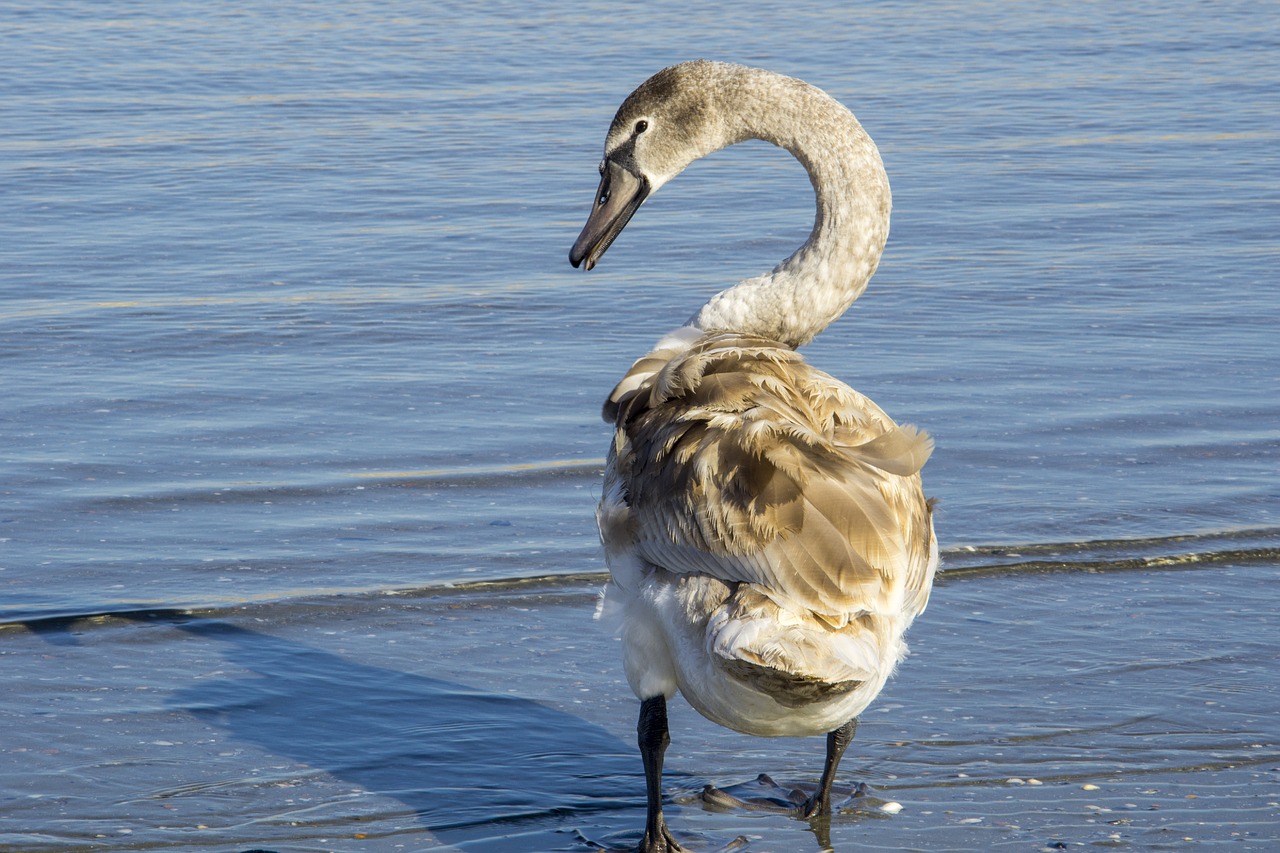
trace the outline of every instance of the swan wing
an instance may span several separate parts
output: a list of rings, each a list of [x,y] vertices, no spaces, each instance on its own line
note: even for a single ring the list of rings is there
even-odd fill
[[[732,334],[706,335],[686,349],[673,352],[656,351],[639,360],[605,405],[617,428],[607,476],[630,511],[625,530],[627,549],[646,563],[680,574],[700,573],[731,583],[752,583],[786,606],[806,608],[838,628],[861,613],[919,613],[927,598],[936,559],[928,506],[922,494],[918,472],[933,449],[930,437],[910,426],[898,426],[870,400],[804,362],[795,351],[765,339]],[[601,525],[608,549],[610,532]]]

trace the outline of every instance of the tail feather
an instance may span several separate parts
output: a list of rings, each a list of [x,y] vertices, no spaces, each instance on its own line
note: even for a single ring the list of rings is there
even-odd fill
[[[886,648],[872,616],[851,619],[842,627],[836,628],[811,613],[794,611],[783,607],[748,584],[743,584],[724,604],[711,614],[708,624],[707,641],[709,650],[736,674],[747,671],[744,666],[769,670],[776,674],[768,677],[776,683],[792,681],[801,692],[813,692],[816,684],[853,687],[862,682],[884,678],[897,662],[898,650]]]

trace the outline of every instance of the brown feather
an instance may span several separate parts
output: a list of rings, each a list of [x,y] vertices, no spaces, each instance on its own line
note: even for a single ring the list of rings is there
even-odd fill
[[[609,463],[622,483],[624,497],[634,516],[637,550],[646,561],[674,572],[703,572],[730,582],[755,583],[788,601],[840,623],[861,612],[900,612],[904,595],[922,609],[928,593],[932,529],[918,474],[933,448],[930,438],[913,427],[899,427],[871,401],[807,363],[790,348],[759,337],[724,333],[703,335],[686,352],[656,351],[637,361],[604,407],[619,433]]]

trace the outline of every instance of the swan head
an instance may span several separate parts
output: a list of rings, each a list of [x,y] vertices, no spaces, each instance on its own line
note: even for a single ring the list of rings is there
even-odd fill
[[[571,265],[591,270],[648,196],[700,157],[740,140],[729,135],[717,99],[737,66],[701,60],[679,64],[660,71],[631,93],[618,109],[606,137],[604,156],[599,168],[601,179],[587,222],[569,253]]]

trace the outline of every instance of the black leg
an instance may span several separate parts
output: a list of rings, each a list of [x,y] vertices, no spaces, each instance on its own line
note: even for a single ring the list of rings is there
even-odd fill
[[[831,790],[839,763],[856,731],[856,717],[827,735],[827,747],[825,763],[818,791],[800,807],[801,815],[807,818],[831,814]]]
[[[638,743],[645,772],[647,789],[647,817],[645,835],[639,848],[639,853],[679,853],[685,849],[680,847],[667,828],[662,812],[662,799],[661,786],[664,754],[670,741],[668,730],[665,698],[660,695],[642,701],[637,727]]]

